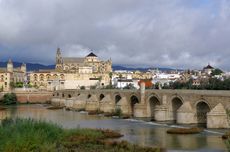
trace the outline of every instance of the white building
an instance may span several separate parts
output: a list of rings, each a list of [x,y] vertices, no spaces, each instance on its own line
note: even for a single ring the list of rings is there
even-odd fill
[[[155,73],[157,74],[153,75],[152,80],[153,84],[160,83],[161,85],[168,84],[171,82],[174,82],[180,79],[181,78],[180,74],[174,74],[160,73]]]

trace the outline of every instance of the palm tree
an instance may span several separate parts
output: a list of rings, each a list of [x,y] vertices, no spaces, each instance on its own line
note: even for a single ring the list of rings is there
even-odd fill
[[[110,86],[112,86],[112,77],[113,73],[111,71],[109,74],[110,82]]]

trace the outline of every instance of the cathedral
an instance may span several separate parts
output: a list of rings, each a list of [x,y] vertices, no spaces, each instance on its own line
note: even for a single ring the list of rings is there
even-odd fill
[[[90,88],[91,86],[102,87],[108,85],[110,82],[110,76],[109,76],[112,71],[112,63],[111,59],[106,61],[101,60],[93,53],[92,52],[85,57],[80,58],[78,57],[63,57],[61,53],[61,49],[59,48],[58,47],[56,54],[56,64],[55,69],[41,70],[30,73],[30,84],[37,87],[37,88],[49,90],[70,89],[78,89],[84,86],[86,88]]]
[[[81,58],[77,57],[62,57],[61,51],[59,47],[57,50],[56,57],[56,71],[60,72],[69,73],[90,73],[99,74],[108,73],[112,72],[112,63],[111,59],[107,61],[103,61],[99,60],[97,56],[93,53],[92,52],[85,57]]]

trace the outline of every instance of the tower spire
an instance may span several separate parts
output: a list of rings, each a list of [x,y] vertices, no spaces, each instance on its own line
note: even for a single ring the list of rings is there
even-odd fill
[[[56,69],[57,71],[61,71],[62,69],[62,65],[63,67],[62,63],[63,64],[61,52],[61,50],[58,46],[56,54]]]

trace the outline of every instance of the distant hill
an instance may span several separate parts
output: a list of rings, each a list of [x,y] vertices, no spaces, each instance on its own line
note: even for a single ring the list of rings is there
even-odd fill
[[[27,71],[38,71],[39,69],[43,70],[41,69],[54,69],[55,67],[55,65],[45,65],[37,63],[26,63],[27,67]],[[146,71],[150,69],[154,69],[150,67],[143,68],[137,67],[130,67],[122,65],[114,65],[112,66],[113,70],[120,70],[135,71],[137,70],[142,71]],[[162,71],[167,71],[174,70],[176,69],[168,68],[157,68]],[[20,62],[13,62],[15,68],[16,67],[20,67],[22,63]],[[0,67],[6,67],[7,63],[8,62],[0,62]]]
[[[176,69],[168,68],[163,68],[153,67],[155,68],[151,67],[142,68],[138,67],[129,67],[121,65],[114,65],[112,66],[113,70],[121,70],[134,71],[138,71],[136,70],[141,71],[148,71],[150,69],[156,69],[156,68],[162,71],[167,71],[174,70]]]
[[[54,69],[55,67],[55,65],[44,65],[36,63],[26,63],[27,69],[27,71],[36,71],[40,69]],[[15,68],[16,67],[19,67],[23,64],[20,62],[13,62]],[[0,62],[0,67],[6,67],[7,66],[7,62]]]

